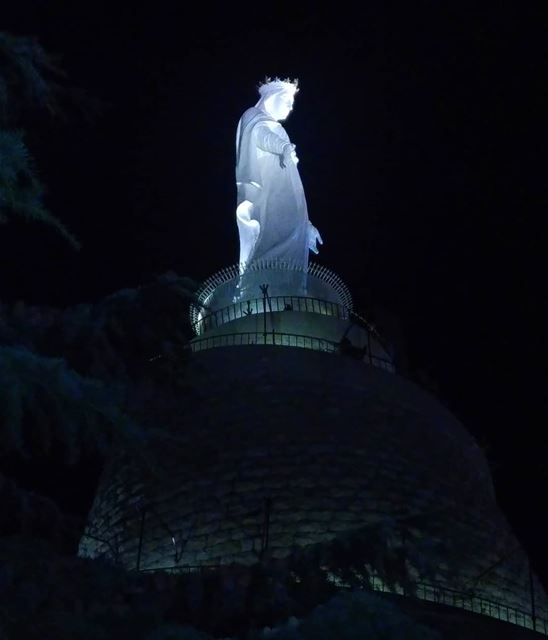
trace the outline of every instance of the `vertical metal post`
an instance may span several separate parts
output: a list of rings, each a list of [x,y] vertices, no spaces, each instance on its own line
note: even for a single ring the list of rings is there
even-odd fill
[[[268,294],[268,289],[266,293],[269,309],[271,323],[272,337],[273,344],[275,344],[275,335],[274,322],[272,306],[270,297]]]
[[[137,557],[137,571],[140,571],[141,554],[142,550],[142,544],[144,532],[144,528],[146,511],[145,507],[143,505],[141,513],[140,529],[139,536],[139,541]]]
[[[263,295],[263,330],[264,344],[267,345],[267,326],[266,307],[266,303],[268,287],[268,284],[264,284],[259,287]]]
[[[262,536],[262,543],[261,554],[268,548],[269,540],[269,535],[270,517],[272,502],[271,497],[267,497],[265,501],[265,511],[263,527]]]
[[[531,612],[533,624],[533,630],[536,631],[536,610],[535,603],[534,584],[532,568],[530,559],[528,559],[529,571],[530,588],[531,604]]]

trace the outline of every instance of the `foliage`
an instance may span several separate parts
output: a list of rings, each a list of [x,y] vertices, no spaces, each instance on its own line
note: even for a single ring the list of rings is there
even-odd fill
[[[280,627],[255,634],[251,639],[267,638],[271,640],[359,640],[367,639],[376,640],[442,640],[438,633],[420,624],[402,612],[396,604],[370,593],[361,591],[339,594],[326,603],[315,608],[310,615],[302,621],[292,620]]]
[[[122,390],[97,380],[84,378],[68,368],[62,359],[47,358],[36,354],[23,347],[0,347],[0,460],[15,456],[28,459],[43,459],[49,456],[60,464],[73,465],[83,458],[95,455],[104,458],[111,449],[120,447],[132,451],[134,458],[148,464],[148,459],[144,458],[146,433],[122,411],[120,401]],[[0,531],[3,535],[19,533],[37,535],[54,542],[59,548],[74,548],[80,532],[75,520],[62,514],[51,500],[19,487],[11,480],[0,473],[0,502],[3,506],[0,516]]]
[[[14,36],[5,32],[0,32],[0,124],[5,125],[13,121],[27,107],[43,108],[53,115],[59,112],[58,95],[58,81],[63,74],[54,58],[48,54],[35,38],[31,37]]]
[[[63,357],[69,366],[80,374],[108,381],[116,380],[127,384],[131,381],[170,372],[169,363],[185,361],[185,349],[190,333],[188,318],[188,307],[197,284],[189,279],[167,274],[140,288],[122,290],[94,305],[80,304],[63,310],[28,306],[21,302],[12,306],[0,305],[0,343],[25,346],[43,355]]]
[[[34,38],[12,36],[0,31],[0,224],[16,217],[29,221],[37,221],[50,225],[76,249],[80,246],[78,242],[65,226],[43,206],[43,187],[38,177],[33,159],[26,144],[18,123],[31,108],[44,108],[52,115],[59,112],[57,96],[59,92],[59,86],[54,78],[62,74],[51,58]]]
[[[36,536],[51,543],[53,548],[61,552],[71,551],[77,548],[78,543],[81,533],[81,523],[79,519],[63,514],[53,500],[21,488],[12,479],[4,477],[0,473],[0,503],[2,507],[0,514],[0,530],[3,536],[13,535]]]
[[[0,223],[4,223],[13,217],[19,217],[29,222],[41,222],[54,227],[76,250],[80,247],[79,243],[66,227],[43,206],[43,187],[37,176],[34,162],[26,145],[21,131],[7,130],[0,130]]]
[[[319,585],[326,580],[333,584],[347,588],[370,588],[375,580],[379,580],[390,590],[402,589],[412,595],[418,581],[435,581],[441,563],[451,565],[451,555],[446,543],[446,536],[442,532],[431,525],[432,513],[425,513],[420,516],[393,518],[386,516],[377,522],[351,531],[341,532],[331,541],[294,550],[290,560],[291,572],[295,579],[292,589],[294,595],[299,589],[319,602],[318,594],[311,587],[311,583]]]
[[[19,640],[45,638],[91,640],[121,637],[143,638],[146,631],[160,624],[162,617],[161,602],[155,601],[153,610],[147,608],[140,596],[148,590],[141,584],[145,581],[138,576],[127,574],[123,571],[100,563],[87,561],[80,558],[60,555],[47,543],[37,538],[17,536],[0,538],[0,632],[4,631],[6,638]],[[154,601],[154,595],[149,585],[147,598]]]
[[[94,305],[78,305],[64,310],[28,306],[21,302],[11,306],[0,304],[0,462],[13,459],[44,460],[59,474],[63,466],[74,465],[82,460],[92,460],[96,468],[114,451],[124,450],[144,474],[159,474],[159,467],[151,453],[151,441],[161,436],[163,442],[168,436],[162,429],[160,411],[174,374],[184,368],[185,323],[193,283],[174,276],[164,276],[149,285],[119,292]],[[22,488],[0,474],[0,499],[6,507],[0,516],[0,534],[24,533],[42,536],[60,548],[74,548],[78,534],[74,520],[60,513],[53,501]],[[17,474],[17,465],[10,464],[11,473]]]
[[[185,625],[183,626],[171,623],[168,623],[161,626],[148,635],[147,634],[146,640],[209,640],[210,636],[190,626]]]
[[[20,640],[50,637],[59,640],[129,638],[133,640],[207,640],[211,637],[284,640],[339,640],[358,638],[386,640],[407,639],[436,640],[438,636],[402,612],[396,602],[363,590],[332,593],[322,601],[303,610],[297,602],[292,603],[286,613],[278,616],[265,626],[264,619],[268,606],[265,601],[262,614],[248,602],[258,588],[266,594],[263,587],[278,570],[274,562],[259,575],[252,567],[226,567],[214,577],[201,574],[174,576],[130,573],[100,562],[60,555],[48,544],[38,538],[20,537],[0,538],[0,629],[7,638]],[[248,585],[236,596],[241,602],[236,619],[228,617],[234,602],[234,588],[239,582]],[[191,603],[197,593],[202,593],[198,602]],[[276,607],[276,596],[270,603]]]
[[[306,620],[318,605],[329,601],[341,590],[357,589],[371,591],[371,578],[381,579],[387,587],[404,586],[409,596],[413,594],[413,577],[404,558],[403,549],[394,544],[394,533],[402,533],[399,527],[380,524],[355,531],[332,541],[295,549],[291,555],[283,559],[264,557],[261,563],[249,567],[229,566],[184,577],[176,606],[169,611],[170,619],[181,624],[191,624],[215,636],[225,633],[242,635],[253,628],[272,627],[280,624],[292,616]]]
[[[140,449],[144,439],[144,432],[120,410],[119,401],[122,392],[97,380],[85,379],[69,369],[62,359],[46,358],[21,347],[0,347],[0,455],[16,452],[24,456],[43,455],[49,453],[53,446],[64,451],[67,462],[74,464],[83,453],[91,450],[105,453],[112,444]]]

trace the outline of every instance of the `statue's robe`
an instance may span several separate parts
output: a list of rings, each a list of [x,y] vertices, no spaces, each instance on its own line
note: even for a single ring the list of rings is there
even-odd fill
[[[245,112],[239,121],[236,139],[237,220],[240,240],[240,267],[245,271],[245,266],[256,260],[277,260],[291,263],[306,270],[308,261],[310,227],[304,190],[296,164],[296,157],[287,160],[285,168],[281,167],[280,160],[286,145],[290,143],[289,137],[281,124],[259,108],[253,107]]]

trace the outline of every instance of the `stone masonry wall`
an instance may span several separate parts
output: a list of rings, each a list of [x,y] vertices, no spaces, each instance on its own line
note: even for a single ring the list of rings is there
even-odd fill
[[[459,422],[432,397],[404,379],[343,357],[296,349],[273,347],[231,347],[194,354],[197,371],[194,393],[180,399],[178,444],[157,452],[164,473],[160,477],[146,476],[123,455],[107,469],[89,519],[88,534],[110,542],[110,546],[84,536],[79,553],[86,556],[115,555],[126,567],[135,569],[142,526],[141,569],[205,564],[256,563],[264,549],[268,518],[268,553],[275,557],[286,557],[292,548],[333,539],[342,533],[391,519],[417,518],[423,537],[442,537],[452,550],[446,563],[440,563],[436,580],[453,589],[474,589],[476,594],[526,611],[530,609],[528,561],[496,505],[488,467],[479,448]],[[538,615],[547,610],[544,593],[536,582]],[[141,505],[147,505],[143,523]]]

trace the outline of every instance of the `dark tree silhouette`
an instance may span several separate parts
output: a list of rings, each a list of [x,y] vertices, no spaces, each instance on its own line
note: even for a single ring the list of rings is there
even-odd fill
[[[58,81],[63,75],[52,58],[34,38],[18,37],[0,31],[0,224],[18,216],[27,221],[37,221],[50,225],[76,249],[80,248],[80,243],[61,221],[49,212],[43,203],[44,188],[39,178],[33,157],[26,144],[23,128],[25,118],[32,109],[42,109],[53,115],[60,113],[58,97],[60,93]]]

